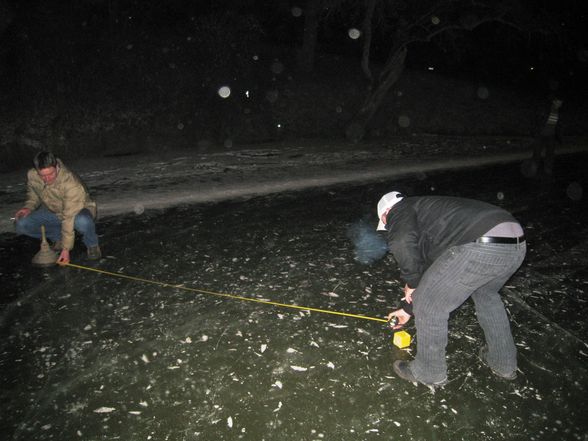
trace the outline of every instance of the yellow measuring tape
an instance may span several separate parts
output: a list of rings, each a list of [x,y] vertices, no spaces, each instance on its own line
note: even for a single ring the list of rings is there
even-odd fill
[[[193,288],[189,288],[181,285],[175,285],[128,275],[117,273],[70,263],[62,265],[78,269],[90,271],[106,275],[155,285],[211,295],[245,301],[253,302],[275,306],[295,309],[329,314],[369,320],[387,323],[386,319],[342,312],[309,307],[296,305],[287,304],[229,294],[216,292]]]

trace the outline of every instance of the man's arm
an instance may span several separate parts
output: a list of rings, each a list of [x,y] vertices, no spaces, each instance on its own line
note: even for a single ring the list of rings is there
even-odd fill
[[[71,250],[74,245],[75,236],[74,227],[75,217],[84,207],[86,196],[85,190],[81,184],[68,186],[64,189],[63,199],[63,210],[61,213],[61,231],[63,247],[64,250]]]
[[[27,177],[27,198],[23,207],[29,210],[29,213],[37,208],[41,205],[41,200],[37,191],[36,187],[43,185],[39,178],[36,174],[36,170],[29,170]],[[37,180],[40,182],[35,182]]]
[[[419,248],[419,237],[420,233],[415,212],[411,210],[394,219],[391,223],[389,248],[393,255],[399,268],[401,277],[408,287],[412,289],[416,288],[422,275],[424,265]]]

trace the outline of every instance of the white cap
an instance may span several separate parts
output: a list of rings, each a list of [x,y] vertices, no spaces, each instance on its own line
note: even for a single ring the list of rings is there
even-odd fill
[[[379,221],[377,228],[377,231],[385,231],[385,225],[381,219],[383,214],[404,198],[405,197],[401,193],[396,191],[392,191],[384,195],[379,201],[377,205],[377,210]]]

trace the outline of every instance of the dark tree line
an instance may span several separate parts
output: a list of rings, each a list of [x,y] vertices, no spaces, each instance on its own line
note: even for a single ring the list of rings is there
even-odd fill
[[[15,85],[16,92],[32,94],[34,100],[45,93],[55,96],[83,93],[96,75],[96,65],[120,62],[116,55],[125,37],[167,26],[175,32],[181,32],[182,23],[174,27],[173,23],[199,22],[201,31],[193,58],[207,57],[206,63],[194,61],[194,69],[210,69],[209,76],[215,76],[214,65],[226,65],[239,59],[239,54],[273,32],[268,28],[287,21],[292,34],[284,37],[296,54],[299,70],[312,73],[325,29],[355,27],[361,32],[357,61],[365,77],[365,97],[347,127],[347,137],[356,140],[360,139],[384,100],[403,73],[407,58],[415,46],[426,44],[441,47],[447,58],[459,58],[464,49],[472,45],[473,33],[476,29],[493,27],[495,31],[484,34],[516,40],[519,50],[526,48],[537,56],[551,57],[549,62],[564,64],[574,57],[588,57],[581,41],[584,31],[576,24],[574,8],[582,9],[580,0],[568,0],[567,7],[547,1],[520,0],[307,0],[300,3],[301,17],[293,21],[292,10],[299,5],[288,0],[230,0],[203,2],[183,0],[65,0],[52,2],[36,0],[0,0],[0,55],[4,84]],[[231,58],[222,55],[228,46],[236,55]],[[148,83],[150,74],[146,72],[137,81]],[[117,68],[124,70],[124,59]],[[492,45],[492,41],[475,42]],[[223,41],[229,37],[239,41]],[[243,69],[242,64],[233,69]]]
[[[578,29],[572,29],[572,34],[564,27],[563,19],[571,23],[571,11],[551,3],[552,11],[544,7],[546,2],[525,2],[521,0],[424,0],[416,2],[401,0],[365,0],[360,2],[340,0],[309,0],[307,4],[301,65],[307,71],[312,69],[321,13],[326,20],[333,10],[355,10],[355,17],[363,17],[357,23],[361,30],[363,40],[360,63],[367,83],[364,100],[347,128],[346,137],[359,141],[385,98],[401,76],[404,69],[407,55],[412,45],[426,43],[444,45],[447,52],[459,53],[459,46],[467,45],[467,34],[479,27],[493,25],[500,32],[514,40],[519,39],[528,50],[543,52],[555,62],[573,58],[578,50],[585,50],[579,43]],[[379,44],[387,48],[387,55],[377,66],[373,65],[371,56],[375,33]]]

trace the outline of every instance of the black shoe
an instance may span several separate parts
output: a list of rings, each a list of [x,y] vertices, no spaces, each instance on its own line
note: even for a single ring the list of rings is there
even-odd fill
[[[399,377],[404,380],[415,383],[420,383],[430,387],[439,387],[444,386],[447,382],[447,378],[441,381],[432,383],[427,383],[416,379],[412,373],[409,366],[409,361],[397,360],[393,364],[393,369],[398,376]]]
[[[487,356],[488,348],[486,344],[480,348],[479,352],[478,357],[482,363],[490,369],[493,373],[495,375],[503,379],[511,381],[517,378],[517,374],[516,370],[509,374],[504,374],[497,371],[490,367],[487,361]]]
[[[92,246],[88,247],[87,251],[88,259],[93,260],[99,260],[102,256],[101,250],[98,244],[94,246]]]

